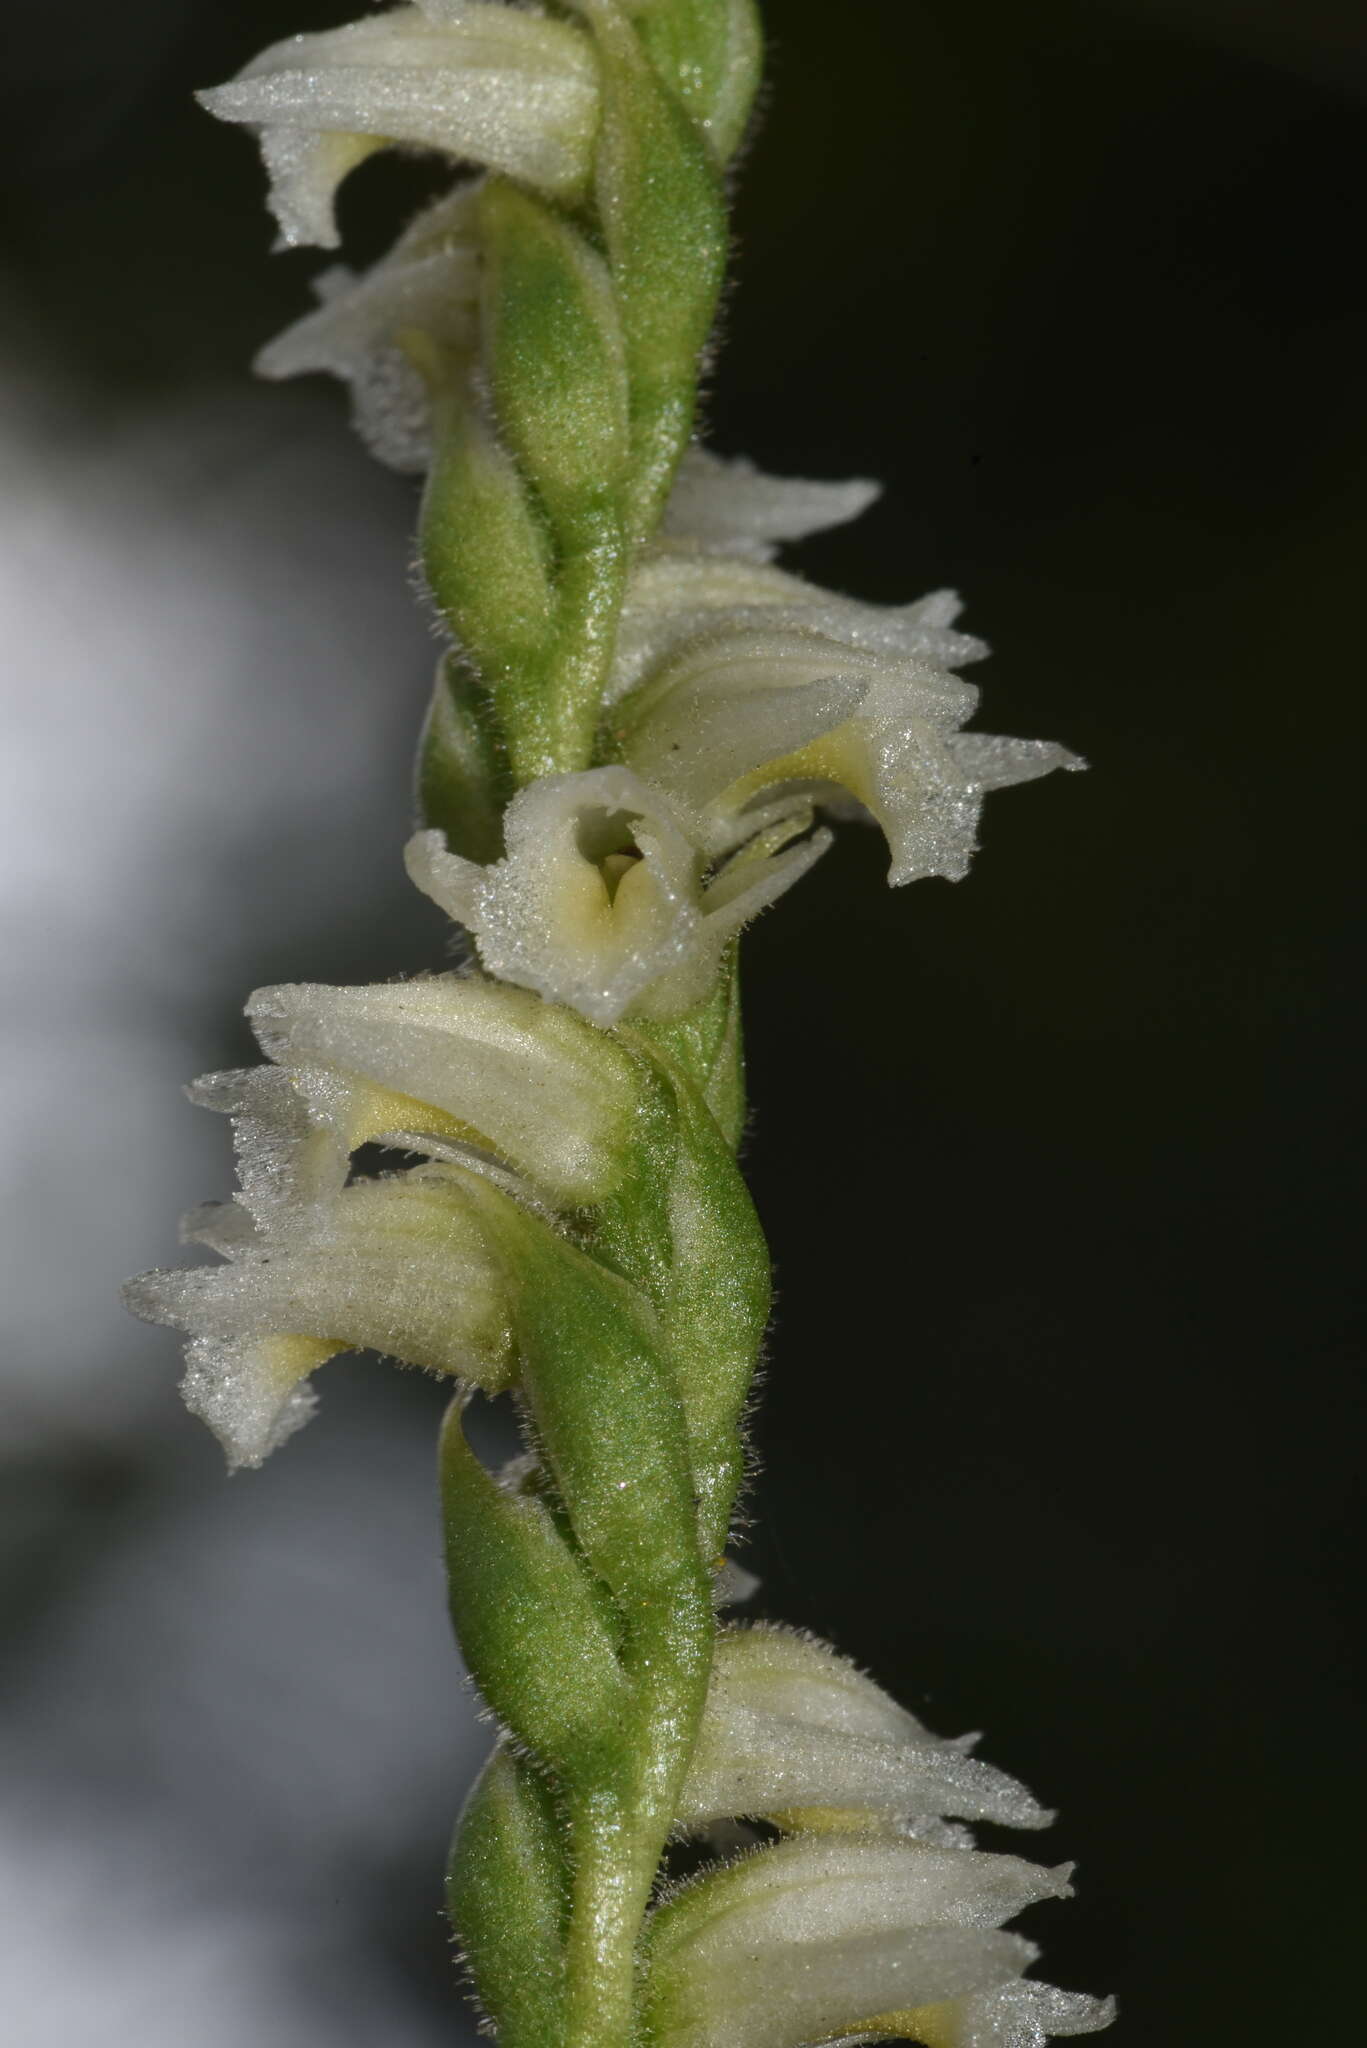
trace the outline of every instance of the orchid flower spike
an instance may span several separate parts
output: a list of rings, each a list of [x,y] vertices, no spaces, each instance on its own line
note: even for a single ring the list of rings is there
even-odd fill
[[[418,562],[444,645],[421,753],[409,875],[468,934],[457,970],[371,988],[267,987],[247,1007],[265,1064],[198,1082],[193,1099],[233,1119],[239,1192],[186,1218],[183,1236],[220,1262],[146,1274],[126,1289],[133,1310],[186,1335],[185,1397],[237,1467],[257,1465],[313,1412],[312,1373],[337,1352],[374,1349],[451,1383],[439,1461],[451,1612],[467,1668],[502,1733],[462,1815],[447,1900],[491,2032],[508,2048],[819,2048],[894,2036],[935,2048],[1029,2048],[1106,2025],[1111,2005],[1030,1980],[1034,1946],[1004,1923],[1069,1889],[1069,1870],[975,1847],[979,1823],[1039,1830],[1053,1818],[1021,1783],[924,1726],[828,1646],[780,1627],[724,1625],[725,1557],[746,1467],[745,1416],[772,1302],[769,1255],[736,1158],[746,1120],[736,939],[831,843],[817,812],[873,818],[890,845],[892,883],[966,871],[985,791],[1081,763],[1062,746],[968,732],[978,695],[958,673],[987,650],[960,630],[954,593],[877,606],[822,591],[776,562],[782,547],[863,513],[877,485],[774,478],[691,445],[729,243],[726,178],[760,78],[761,34],[753,0],[405,0],[342,27],[276,43],[204,104],[259,135],[283,243],[335,246],[339,185],[376,150],[417,148],[479,171],[427,207],[371,269],[325,271],[315,306],[261,352],[266,377],[328,371],[349,385],[357,427],[383,461],[425,475]],[[463,1420],[473,1391],[511,1397],[522,1453],[496,1474],[477,1457]],[[668,1843],[692,1837],[713,1855],[684,1885],[666,1883]]]

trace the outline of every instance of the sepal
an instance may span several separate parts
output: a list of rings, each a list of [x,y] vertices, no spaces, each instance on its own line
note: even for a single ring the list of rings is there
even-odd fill
[[[768,477],[748,457],[725,458],[695,445],[683,456],[660,524],[665,541],[768,563],[783,545],[855,520],[880,496],[882,486],[870,479],[834,481]]]
[[[452,1618],[467,1664],[491,1710],[543,1766],[570,1785],[593,1780],[613,1752],[632,1699],[604,1613],[602,1590],[565,1540],[546,1503],[533,1492],[500,1482],[485,1471],[466,1440],[460,1396],[447,1412],[439,1460]]]
[[[471,1792],[455,1834],[447,1882],[448,1910],[477,1989],[480,2007],[501,2040],[526,2044],[554,2042],[561,2037],[565,1970],[563,1944],[569,1885],[556,1809],[545,1781],[502,1742],[494,1751]]]
[[[125,1302],[141,1318],[181,1329],[191,1336],[185,1392],[189,1403],[215,1430],[233,1468],[257,1464],[308,1416],[297,1395],[302,1380],[319,1364],[342,1349],[374,1349],[441,1374],[457,1376],[497,1393],[509,1384],[514,1364],[507,1279],[467,1191],[478,1179],[453,1167],[434,1165],[345,1188],[324,1218],[281,1239],[261,1236],[235,1249],[228,1266],[148,1273],[125,1286]]]

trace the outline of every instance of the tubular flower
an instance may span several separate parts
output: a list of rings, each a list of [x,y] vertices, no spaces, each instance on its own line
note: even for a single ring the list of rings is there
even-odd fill
[[[419,833],[408,847],[409,870],[417,884],[474,936],[486,971],[577,1009],[600,1026],[614,1023],[628,1010],[659,1017],[677,1014],[704,1000],[730,943],[744,924],[798,879],[824,851],[830,835],[808,833],[811,809],[789,804],[776,819],[754,812],[747,820],[750,836],[715,873],[708,875],[708,851],[691,833],[689,811],[624,768],[609,767],[541,779],[515,797],[505,813],[506,857],[484,867],[446,851],[440,832]]]
[[[489,0],[423,0],[330,31],[291,37],[266,49],[233,80],[199,95],[210,113],[256,128],[271,182],[270,201],[285,245],[337,246],[335,192],[348,173],[374,152],[394,144],[420,147],[495,168],[563,200],[581,194],[589,178],[598,112],[597,72],[592,49],[579,28]]]

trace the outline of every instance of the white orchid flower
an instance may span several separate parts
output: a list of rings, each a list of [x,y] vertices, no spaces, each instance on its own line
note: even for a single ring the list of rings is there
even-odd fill
[[[740,1859],[728,1869],[683,1886],[655,1915],[649,1941],[648,2013],[651,2036],[663,2048],[794,2048],[838,2035],[885,2034],[911,2013],[996,1991],[1018,1980],[1037,1952],[1031,1942],[1000,1930],[1003,1922],[1041,1899],[1069,1896],[1070,1865],[1049,1870],[1014,1857],[885,1838],[800,1835]]]
[[[687,642],[614,709],[612,728],[626,762],[695,814],[704,844],[720,850],[745,832],[750,807],[793,798],[844,810],[851,798],[880,824],[889,842],[893,885],[928,876],[963,877],[975,848],[978,817],[986,791],[1082,763],[1061,745],[960,732],[977,699],[973,688],[923,659],[875,653],[815,631],[752,626],[706,630]]]
[[[486,1242],[471,1176],[491,1181],[523,1206],[551,1213],[605,1200],[625,1173],[641,1085],[633,1055],[570,1011],[466,973],[360,988],[289,985],[259,990],[247,1007],[257,1038],[273,1065],[206,1077],[191,1097],[234,1118],[240,1193],[232,1203],[206,1205],[186,1218],[183,1236],[218,1253],[227,1266],[146,1274],[125,1291],[134,1312],[188,1332],[185,1401],[219,1436],[232,1467],[256,1465],[314,1412],[307,1376],[340,1349],[370,1348],[495,1389],[503,1383],[510,1339],[503,1270]],[[427,1160],[408,1173],[346,1184],[353,1152],[375,1141]]]
[[[676,1014],[706,995],[725,947],[745,923],[809,869],[830,841],[824,832],[802,838],[811,815],[788,805],[779,817],[752,816],[753,835],[716,873],[709,873],[709,851],[691,834],[688,812],[624,767],[606,767],[543,778],[515,795],[504,817],[506,857],[484,867],[448,852],[438,831],[418,833],[406,849],[410,874],[419,887],[474,935],[486,971],[576,1009],[599,1025],[612,1024],[634,1006],[646,1014]]]
[[[681,1819],[697,1827],[725,1817],[761,1817],[803,1827],[916,1824],[950,1815],[1024,1828],[1046,1827],[1053,1818],[1017,1781],[966,1754],[976,1737],[948,1740],[937,1737],[829,1646],[779,1626],[731,1626],[719,1634],[707,1708],[683,1797]]]
[[[419,6],[400,6],[334,30],[291,37],[264,50],[233,81],[200,94],[202,104],[221,118],[257,128],[271,184],[270,201],[285,245],[337,246],[335,196],[344,177],[370,154],[391,144],[421,147],[494,168],[565,201],[587,186],[598,116],[598,77],[592,49],[580,28],[492,0],[425,0]]]
[[[230,1233],[200,1231],[230,1260],[226,1266],[149,1273],[128,1284],[124,1297],[136,1314],[189,1333],[184,1398],[221,1440],[233,1468],[258,1464],[312,1413],[313,1397],[302,1383],[317,1366],[342,1349],[377,1349],[441,1374],[460,1375],[495,1392],[508,1381],[511,1335],[504,1271],[486,1240],[460,1168],[434,1165],[349,1186],[337,1195],[325,1216],[279,1236],[239,1227]]]
[[[428,383],[405,345],[405,339],[420,334],[430,356],[432,343],[458,360],[477,349],[478,273],[474,187],[460,187],[419,214],[384,259],[359,276],[343,265],[332,266],[313,281],[320,305],[287,328],[257,355],[255,367],[260,375],[277,380],[311,372],[331,372],[350,386],[355,428],[374,455],[398,471],[422,472],[431,460],[432,432]]]
[[[859,515],[877,493],[863,480],[827,484],[764,477],[752,465],[693,450],[681,469],[660,543],[634,568],[611,678],[609,728],[624,761],[688,809],[703,844],[718,852],[745,835],[750,807],[798,800],[875,819],[889,841],[893,885],[928,876],[963,877],[974,851],[981,804],[987,791],[1083,763],[1064,746],[961,731],[977,704],[977,691],[951,672],[985,655],[984,643],[955,629],[959,598],[944,590],[902,607],[867,604],[826,592],[771,564],[778,545]]]

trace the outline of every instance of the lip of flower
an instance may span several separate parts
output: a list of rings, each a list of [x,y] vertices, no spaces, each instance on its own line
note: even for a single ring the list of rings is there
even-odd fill
[[[578,1010],[600,1026],[614,1023],[632,1006],[648,1014],[674,1015],[705,996],[727,943],[749,919],[795,881],[827,848],[829,833],[800,837],[810,823],[810,811],[790,804],[752,819],[754,834],[716,875],[707,877],[707,854],[691,831],[687,811],[624,767],[609,767],[544,777],[517,794],[504,816],[506,857],[485,867],[447,852],[439,832],[421,832],[410,841],[406,856],[412,880],[473,935],[488,972]]]
[[[579,27],[485,0],[424,0],[328,31],[289,38],[263,51],[233,80],[198,95],[210,113],[257,128],[271,183],[270,201],[286,245],[337,246],[336,190],[349,171],[378,149],[403,144],[427,148],[503,171],[560,199],[574,199],[587,186],[598,113],[597,68],[590,44]]]

